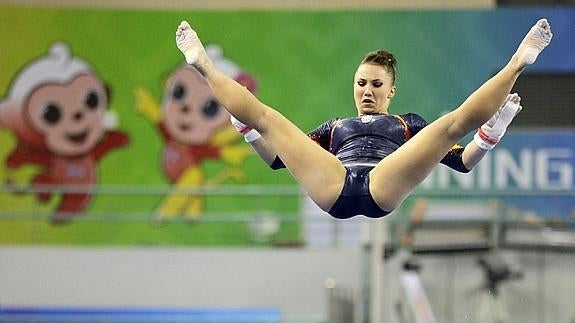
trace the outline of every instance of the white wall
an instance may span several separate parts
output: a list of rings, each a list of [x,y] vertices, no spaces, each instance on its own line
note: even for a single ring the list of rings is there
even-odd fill
[[[56,306],[174,308],[279,308],[287,318],[302,318],[296,322],[319,323],[326,317],[325,279],[331,277],[341,286],[360,288],[366,275],[363,257],[359,249],[318,250],[296,249],[229,249],[225,250],[173,248],[47,248],[3,247],[0,251],[0,307],[24,306],[43,307]],[[502,284],[502,296],[511,315],[510,322],[537,323],[571,323],[575,318],[575,310],[573,306],[575,254],[505,251],[504,255],[511,265],[524,271],[523,279]],[[477,264],[478,254],[463,255],[425,256],[420,258],[423,267],[421,278],[436,316],[441,323],[474,323],[480,301],[483,273]],[[397,323],[396,305],[400,298],[399,278],[401,263],[397,257],[386,264],[382,285],[384,292],[384,323]]]
[[[361,256],[357,249],[322,250],[288,249],[225,249],[149,248],[53,248],[1,247],[0,252],[0,306],[82,306],[95,307],[124,306],[128,307],[245,308],[280,308],[285,315],[310,316],[322,316],[326,314],[324,280],[330,276],[339,283],[349,286],[360,286]]]

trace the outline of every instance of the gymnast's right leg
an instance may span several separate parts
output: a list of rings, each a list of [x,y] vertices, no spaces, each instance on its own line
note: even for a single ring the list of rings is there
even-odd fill
[[[370,190],[376,202],[382,209],[390,211],[397,207],[411,192],[414,188],[426,178],[452,147],[467,134],[477,129],[494,115],[504,102],[516,81],[526,66],[533,64],[541,51],[550,43],[552,36],[550,26],[546,19],[541,19],[531,28],[518,47],[516,52],[507,64],[498,73],[488,80],[469,96],[459,107],[431,123],[398,149],[380,162],[372,171],[371,175]]]
[[[218,100],[234,117],[258,131],[266,142],[278,155],[291,173],[314,202],[324,210],[328,211],[337,199],[343,187],[346,171],[344,167],[336,157],[319,146],[297,127],[277,111],[259,101],[252,93],[217,69],[205,52],[204,48],[195,31],[184,21],[179,26],[176,33],[176,42],[178,47],[184,55],[188,63],[196,67],[206,78],[214,94]]]

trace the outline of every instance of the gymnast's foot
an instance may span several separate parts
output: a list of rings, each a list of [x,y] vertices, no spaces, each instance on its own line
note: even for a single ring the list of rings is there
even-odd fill
[[[547,20],[544,18],[538,21],[530,30],[524,38],[518,48],[516,54],[517,61],[520,66],[523,67],[534,63],[537,57],[550,42],[553,36],[550,25]]]
[[[177,46],[184,55],[188,64],[193,65],[200,67],[206,64],[208,60],[207,55],[203,46],[195,31],[191,27],[187,21],[182,21],[178,27],[176,33],[176,42]]]

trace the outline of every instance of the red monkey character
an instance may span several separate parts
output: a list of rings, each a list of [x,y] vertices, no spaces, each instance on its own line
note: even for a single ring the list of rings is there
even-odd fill
[[[34,60],[24,67],[14,79],[7,95],[0,103],[0,122],[16,135],[17,145],[5,161],[6,167],[14,169],[26,164],[34,164],[40,166],[39,172],[30,182],[38,189],[37,196],[41,202],[47,202],[51,197],[51,193],[44,188],[57,187],[65,188],[51,221],[60,223],[84,212],[92,197],[88,189],[95,185],[98,179],[97,162],[111,150],[128,144],[129,138],[126,134],[108,129],[116,126],[117,119],[112,112],[108,111],[109,99],[105,84],[86,62],[71,55],[69,48],[61,43],[55,43],[51,47],[47,55]]]

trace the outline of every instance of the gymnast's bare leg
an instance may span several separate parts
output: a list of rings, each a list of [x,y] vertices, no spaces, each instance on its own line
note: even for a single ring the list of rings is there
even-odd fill
[[[176,41],[179,49],[184,53],[187,62],[202,71],[216,97],[225,108],[235,117],[242,122],[257,130],[270,146],[275,150],[290,172],[315,203],[327,212],[335,202],[343,187],[346,170],[336,157],[322,148],[291,122],[277,111],[259,101],[255,96],[236,82],[217,70],[206,54],[204,48],[195,32],[185,20],[180,25],[176,33]]]
[[[381,161],[372,171],[370,175],[370,191],[375,201],[382,209],[390,211],[396,208],[420,182],[424,180],[452,147],[468,133],[477,129],[493,115],[504,102],[517,79],[526,66],[534,63],[538,55],[550,42],[552,35],[549,24],[546,19],[541,19],[529,31],[506,66],[467,98],[458,108],[434,121],[396,151]]]

